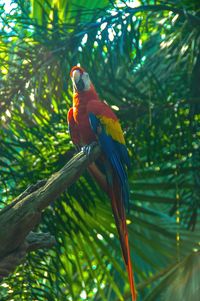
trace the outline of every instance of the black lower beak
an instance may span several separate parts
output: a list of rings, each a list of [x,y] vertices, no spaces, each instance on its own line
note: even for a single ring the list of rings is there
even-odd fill
[[[85,87],[84,83],[82,79],[81,79],[77,82],[76,87],[78,91],[83,91]]]

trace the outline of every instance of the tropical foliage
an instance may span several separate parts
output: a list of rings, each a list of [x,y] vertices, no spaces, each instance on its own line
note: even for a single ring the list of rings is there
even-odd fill
[[[71,67],[79,63],[88,71],[100,96],[112,106],[121,120],[132,162],[129,172],[131,205],[127,220],[139,300],[198,300],[189,298],[199,291],[200,277],[195,268],[199,263],[200,224],[198,219],[200,202],[200,105],[199,101],[200,89],[200,13],[198,1],[156,1],[152,0],[130,1],[80,1],[21,0],[10,2],[1,0],[0,47],[0,98],[0,196],[1,209],[29,185],[49,176],[63,166],[74,153],[67,129],[66,116],[72,97],[69,73]],[[99,189],[87,173],[43,213],[42,221],[37,230],[48,231],[56,237],[57,245],[51,250],[33,252],[16,271],[1,283],[0,297],[1,301],[36,300],[130,300],[129,287],[108,198]],[[176,291],[177,279],[185,279]]]

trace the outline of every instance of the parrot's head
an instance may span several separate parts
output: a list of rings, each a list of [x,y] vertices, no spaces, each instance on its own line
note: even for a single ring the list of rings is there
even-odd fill
[[[73,89],[75,93],[77,92],[81,92],[90,90],[91,84],[91,82],[88,74],[83,68],[76,66],[75,66],[71,69],[70,76],[72,80],[73,85]]]

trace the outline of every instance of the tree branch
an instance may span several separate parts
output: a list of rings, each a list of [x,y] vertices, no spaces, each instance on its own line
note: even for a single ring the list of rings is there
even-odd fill
[[[40,248],[46,247],[50,247],[55,244],[55,240],[49,233],[33,233],[31,231],[40,221],[42,211],[73,183],[78,179],[83,172],[89,165],[92,162],[100,155],[100,147],[98,146],[93,147],[89,155],[84,154],[82,151],[76,155],[59,171],[54,174],[47,180],[40,181],[36,184],[29,187],[10,204],[0,211],[0,278],[7,276],[23,260],[27,252]]]

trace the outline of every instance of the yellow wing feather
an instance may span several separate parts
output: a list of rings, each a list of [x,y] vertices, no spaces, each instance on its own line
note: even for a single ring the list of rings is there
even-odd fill
[[[111,136],[113,139],[114,140],[122,144],[125,144],[125,140],[124,138],[122,129],[120,124],[118,120],[114,120],[111,118],[106,117],[101,115],[96,116],[99,118],[102,124],[103,124],[107,134]]]

